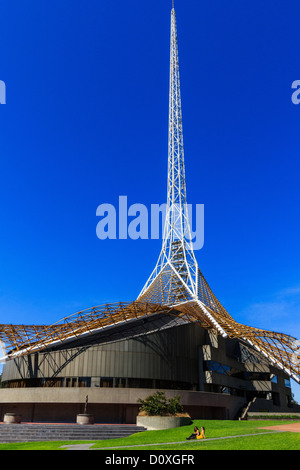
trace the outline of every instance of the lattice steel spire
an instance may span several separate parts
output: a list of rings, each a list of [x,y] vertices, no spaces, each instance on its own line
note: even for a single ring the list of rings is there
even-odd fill
[[[167,206],[162,249],[156,266],[140,294],[139,299],[161,303],[165,305],[176,305],[186,301],[196,301],[204,314],[223,336],[227,336],[224,330],[211,315],[206,306],[218,312],[225,311],[214,296],[207,284],[200,271],[194,254],[187,205],[184,156],[181,97],[176,15],[173,3],[171,14],[170,77],[169,100],[169,128],[168,151],[168,187]],[[227,312],[227,316],[231,318]]]
[[[176,17],[175,10],[173,7],[171,15],[171,39],[170,62],[170,84],[169,107],[168,183],[168,191],[166,217],[164,230],[162,250],[156,267],[143,290],[143,294],[156,277],[167,265],[175,270],[181,281],[185,284],[192,296],[197,295],[197,263],[195,258],[191,241],[190,227],[188,217],[186,193],[182,119],[179,66],[177,36]],[[171,288],[170,296],[174,297],[174,290]],[[173,275],[173,282],[178,284]],[[176,292],[177,296],[181,297],[180,293]],[[171,299],[163,299],[167,301]]]

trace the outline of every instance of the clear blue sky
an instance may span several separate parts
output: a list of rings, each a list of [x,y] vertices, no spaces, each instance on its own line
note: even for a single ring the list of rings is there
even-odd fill
[[[96,207],[103,203],[117,204],[120,195],[126,195],[129,203],[164,203],[166,198],[167,163],[170,11],[172,0],[115,0],[58,0],[3,0],[0,5],[0,79],[6,82],[8,104],[0,106],[0,219],[0,323],[50,323],[82,309],[105,302],[134,300],[153,269],[160,250],[160,241],[144,240],[100,241],[96,236]],[[205,245],[196,255],[201,269],[218,298],[236,320],[249,325],[288,333],[300,338],[300,285],[299,212],[300,190],[299,132],[300,108],[291,102],[292,82],[300,79],[299,0],[270,0],[245,2],[240,0],[176,0],[181,78],[188,203],[205,205]]]

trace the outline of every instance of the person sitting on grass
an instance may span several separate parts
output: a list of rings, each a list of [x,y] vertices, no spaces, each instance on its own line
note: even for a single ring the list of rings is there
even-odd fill
[[[195,426],[194,430],[194,434],[193,432],[189,437],[185,438],[188,440],[195,439],[199,438],[197,437],[200,436],[200,432],[198,428],[198,427]]]
[[[195,426],[194,431],[188,438],[186,438],[187,440],[196,439],[204,439],[205,437],[205,429],[202,425],[201,430],[201,434],[200,432],[198,428],[198,427]]]

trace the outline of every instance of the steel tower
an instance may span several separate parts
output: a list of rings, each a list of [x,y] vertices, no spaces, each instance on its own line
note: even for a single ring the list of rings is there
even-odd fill
[[[168,149],[168,190],[166,215],[161,252],[155,267],[139,296],[139,300],[155,301],[167,305],[174,305],[189,301],[195,301],[202,312],[224,337],[228,335],[213,317],[206,306],[204,297],[209,296],[208,305],[219,310],[221,306],[210,290],[199,269],[193,248],[187,205],[184,154],[182,116],[177,29],[174,1],[171,13],[170,79],[169,90],[169,126]]]
[[[179,67],[177,33],[175,8],[173,8],[171,14],[171,39],[170,64],[169,121],[168,158],[168,187],[167,206],[162,249],[156,266],[141,294],[142,296],[161,273],[166,273],[170,277],[169,290],[162,293],[164,303],[173,303],[197,296],[198,289],[197,284],[198,268],[191,241],[190,228],[188,217],[186,191],[184,155],[181,101]]]

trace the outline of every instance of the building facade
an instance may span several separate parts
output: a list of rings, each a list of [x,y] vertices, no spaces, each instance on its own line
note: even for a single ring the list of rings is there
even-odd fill
[[[75,347],[23,356],[10,361],[4,365],[0,393],[0,420],[6,412],[21,413],[24,421],[65,421],[74,422],[77,414],[82,412],[87,395],[89,412],[93,413],[96,422],[135,423],[139,407],[138,400],[147,396],[157,390],[165,390],[167,396],[180,395],[184,409],[195,419],[236,419],[241,416],[242,410],[251,402],[251,411],[296,412],[298,407],[293,406],[290,379],[280,369],[273,367],[261,356],[239,340],[224,338],[195,324],[185,324],[134,338],[110,342],[105,344],[86,344]]]

